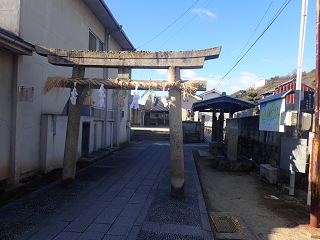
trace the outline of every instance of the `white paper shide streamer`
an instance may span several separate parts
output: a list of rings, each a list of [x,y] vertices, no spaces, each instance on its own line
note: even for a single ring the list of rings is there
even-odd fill
[[[163,103],[164,107],[167,107],[168,106],[168,102],[166,97],[165,90],[166,85],[163,85],[163,94],[161,98],[161,102]]]
[[[105,108],[105,93],[104,84],[101,84],[99,91],[99,107],[104,108]]]
[[[74,87],[71,93],[71,94],[70,98],[71,102],[72,105],[76,105],[76,101],[78,93],[77,94],[76,87],[76,82],[74,82]]]
[[[133,98],[132,104],[131,102],[130,108],[132,108],[139,109],[139,105],[138,101],[140,97],[139,94],[138,90],[137,92],[138,88],[138,84],[137,86],[136,84]]]

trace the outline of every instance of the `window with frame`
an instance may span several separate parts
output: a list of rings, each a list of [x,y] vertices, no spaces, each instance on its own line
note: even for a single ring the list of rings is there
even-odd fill
[[[89,33],[89,50],[96,51],[103,51],[103,42],[100,41],[99,38],[97,38],[90,30]]]

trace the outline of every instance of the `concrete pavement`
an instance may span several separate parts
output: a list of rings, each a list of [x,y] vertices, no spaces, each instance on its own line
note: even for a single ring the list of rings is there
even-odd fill
[[[169,142],[140,142],[77,172],[75,186],[71,189],[61,189],[59,180],[1,208],[0,213],[0,239],[111,239],[186,239],[190,240],[213,239],[206,209],[191,149],[196,146],[201,146],[206,144],[184,144],[186,197],[176,199],[170,196]]]

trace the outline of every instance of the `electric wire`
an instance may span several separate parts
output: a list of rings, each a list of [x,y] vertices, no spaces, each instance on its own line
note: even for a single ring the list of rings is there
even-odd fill
[[[240,57],[247,46],[255,33],[260,25],[264,18],[271,6],[274,1],[275,0],[272,0],[269,6],[262,17],[260,21],[255,29],[247,42],[238,56],[232,65],[233,66],[237,61]]]
[[[169,41],[176,35],[185,27],[203,11],[213,2],[215,1],[213,0],[211,1],[200,11],[190,20],[175,33],[166,41],[160,46],[157,50],[159,49]]]
[[[174,24],[183,16],[195,5],[201,0],[198,0],[191,6],[182,14],[173,22],[167,27],[159,33],[154,37],[142,45],[135,49],[140,49],[142,47],[146,45],[155,39],[168,29]]]
[[[194,19],[208,7],[214,0],[212,0],[200,11],[190,20],[175,33],[166,41],[159,47],[158,47],[156,51],[158,50],[174,37],[177,34],[185,27]],[[198,0],[190,7],[181,15],[171,24],[165,29],[153,38],[144,44],[137,48],[135,49],[138,49],[147,44],[153,40],[160,35],[170,27],[176,22],[185,14],[198,2],[200,1]],[[143,70],[141,70],[140,79],[141,79],[142,74]]]
[[[292,0],[285,0],[285,1],[275,15],[272,19],[267,26],[255,41],[250,47],[243,55],[231,68],[227,73],[223,76],[215,89],[219,88],[218,87],[225,78],[239,63],[244,57],[252,48],[264,34],[270,27],[274,22],[287,6],[291,1]]]

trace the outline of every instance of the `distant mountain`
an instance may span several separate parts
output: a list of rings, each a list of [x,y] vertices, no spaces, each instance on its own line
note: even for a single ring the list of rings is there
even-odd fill
[[[251,88],[246,90],[240,90],[230,95],[232,97],[243,100],[246,100],[247,93],[250,91],[255,91],[259,94],[257,96],[262,98],[262,94],[266,92],[267,91],[271,90],[285,82],[295,79],[296,79],[296,72],[295,74],[284,76],[278,77],[280,76],[276,76],[268,80],[266,80],[266,84],[263,86],[256,89]],[[315,69],[311,70],[313,71],[307,72],[303,72],[302,75],[302,83],[313,88],[315,88]]]

